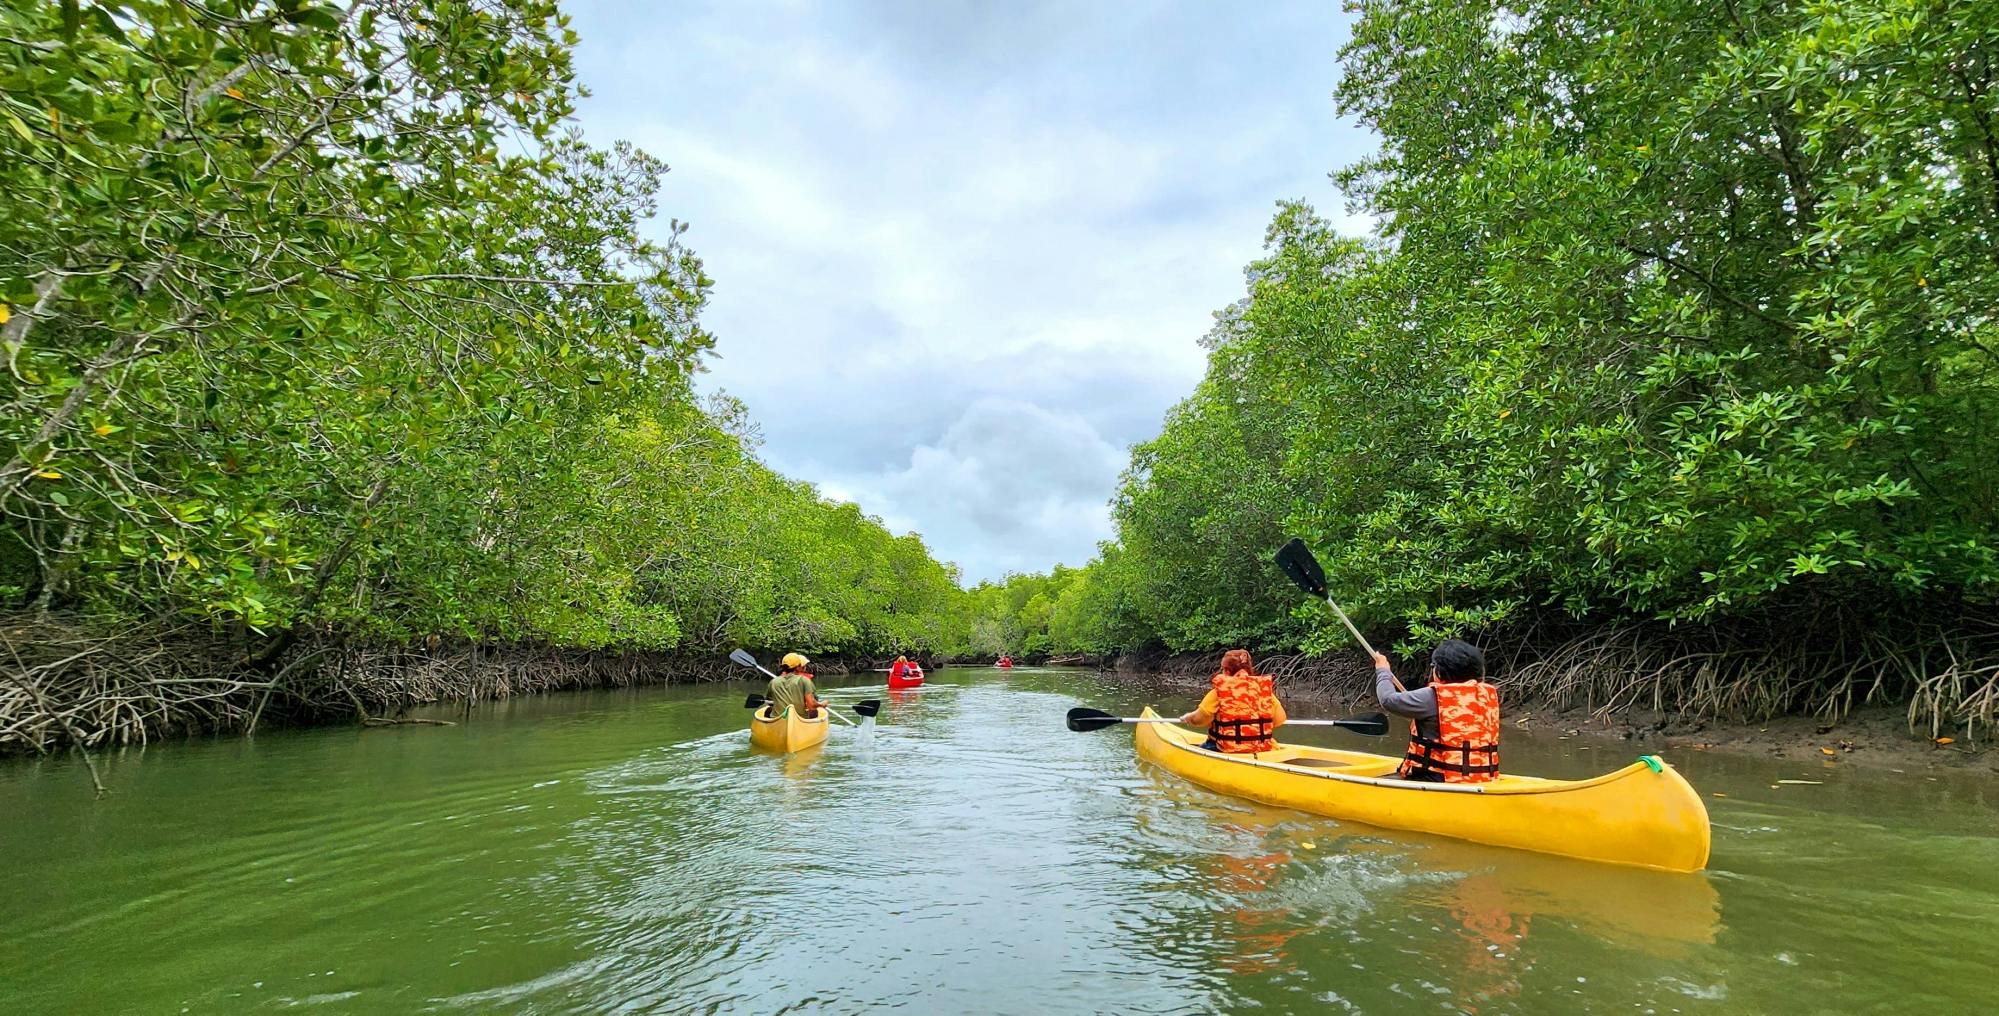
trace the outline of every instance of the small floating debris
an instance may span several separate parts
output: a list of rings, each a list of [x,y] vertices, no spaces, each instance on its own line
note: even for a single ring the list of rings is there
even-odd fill
[[[1777,781],[1779,785],[1822,785],[1824,781],[1790,779],[1781,779]]]

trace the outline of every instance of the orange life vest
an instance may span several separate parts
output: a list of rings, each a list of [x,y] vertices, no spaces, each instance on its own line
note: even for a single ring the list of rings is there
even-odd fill
[[[1274,750],[1275,703],[1273,679],[1267,675],[1255,674],[1245,670],[1232,674],[1216,673],[1210,681],[1218,703],[1207,733],[1222,753],[1256,753]]]
[[[1499,747],[1500,717],[1498,692],[1492,685],[1482,681],[1454,682],[1435,681],[1430,684],[1438,704],[1438,737],[1434,740],[1422,735],[1412,719],[1409,746],[1400,772],[1405,776],[1420,769],[1438,775],[1447,783],[1476,783],[1490,781],[1499,774]]]

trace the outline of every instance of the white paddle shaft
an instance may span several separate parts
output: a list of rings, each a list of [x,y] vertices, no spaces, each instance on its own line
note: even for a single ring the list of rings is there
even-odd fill
[[[1282,726],[1338,726],[1351,725],[1358,721],[1319,719],[1287,719]],[[1122,723],[1161,723],[1176,724],[1180,722],[1178,718],[1157,717],[1153,718],[1140,718],[1124,717],[1117,720]]]
[[[1354,625],[1340,606],[1328,592],[1326,599],[1328,603],[1353,636],[1372,657],[1376,653],[1367,641]]]

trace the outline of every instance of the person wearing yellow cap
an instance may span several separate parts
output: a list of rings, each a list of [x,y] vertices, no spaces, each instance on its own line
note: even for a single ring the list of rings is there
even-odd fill
[[[797,652],[786,653],[781,662],[781,672],[769,682],[766,696],[773,704],[772,715],[782,715],[784,709],[795,709],[802,718],[816,719],[820,704],[814,693],[813,676],[806,668],[811,664],[808,658]]]

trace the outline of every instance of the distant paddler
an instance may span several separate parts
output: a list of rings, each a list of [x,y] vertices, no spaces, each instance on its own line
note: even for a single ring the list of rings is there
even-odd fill
[[[923,672],[919,666],[910,662],[906,656],[899,655],[889,670],[888,686],[892,690],[919,687],[923,681]]]
[[[817,718],[820,702],[816,697],[812,674],[806,669],[810,664],[809,659],[800,653],[790,651],[781,660],[781,672],[769,681],[767,691],[771,716],[780,716],[787,708],[796,711],[802,718]]]
[[[1003,653],[994,665],[1001,669],[1011,669],[1014,665],[1011,656]]]

